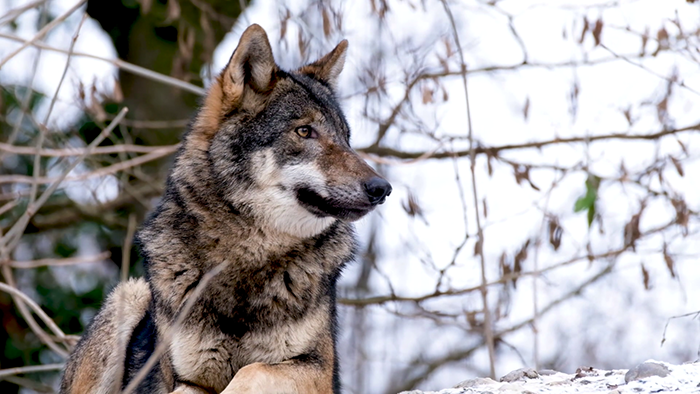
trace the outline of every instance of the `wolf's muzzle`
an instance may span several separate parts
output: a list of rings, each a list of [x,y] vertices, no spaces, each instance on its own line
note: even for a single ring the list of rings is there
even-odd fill
[[[379,177],[373,177],[364,183],[364,188],[366,193],[369,200],[372,205],[382,204],[387,196],[391,193],[392,189],[391,185],[384,179]]]

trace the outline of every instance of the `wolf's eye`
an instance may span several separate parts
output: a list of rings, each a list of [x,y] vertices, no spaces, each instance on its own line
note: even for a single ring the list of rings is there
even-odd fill
[[[317,138],[317,134],[315,130],[314,130],[309,126],[300,126],[295,129],[296,133],[301,137],[304,138]]]

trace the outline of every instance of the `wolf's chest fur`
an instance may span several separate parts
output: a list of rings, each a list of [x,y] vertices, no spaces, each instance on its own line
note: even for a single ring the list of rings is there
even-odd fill
[[[241,367],[254,362],[278,363],[313,350],[321,333],[333,330],[331,316],[335,301],[335,283],[343,266],[352,258],[355,246],[352,225],[339,221],[314,238],[286,244],[268,234],[237,233],[235,227],[219,234],[207,227],[193,226],[187,231],[172,231],[171,220],[181,220],[188,215],[180,210],[186,208],[174,206],[156,215],[140,233],[154,305],[157,330],[162,334],[171,324],[205,273],[221,262],[227,267],[209,282],[192,309],[182,327],[173,337],[169,352],[174,371],[182,381],[222,390]]]

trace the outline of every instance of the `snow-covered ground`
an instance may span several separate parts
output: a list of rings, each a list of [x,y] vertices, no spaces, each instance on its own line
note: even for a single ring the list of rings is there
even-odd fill
[[[470,379],[459,384],[452,388],[436,391],[416,391],[404,392],[400,394],[456,394],[519,393],[550,393],[557,394],[580,393],[597,393],[618,394],[633,393],[637,394],[673,392],[682,393],[700,393],[700,363],[674,365],[653,360],[649,360],[629,370],[601,370],[589,367],[580,368],[573,374],[545,370],[537,371],[530,369],[522,369],[514,371],[504,376],[498,382],[487,378]]]

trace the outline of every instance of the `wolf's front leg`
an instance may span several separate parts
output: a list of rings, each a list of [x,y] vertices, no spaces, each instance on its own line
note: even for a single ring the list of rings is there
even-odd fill
[[[289,361],[276,364],[254,363],[246,366],[238,371],[231,382],[221,394],[333,394],[333,375],[332,368],[325,368],[321,365],[295,361]]]

